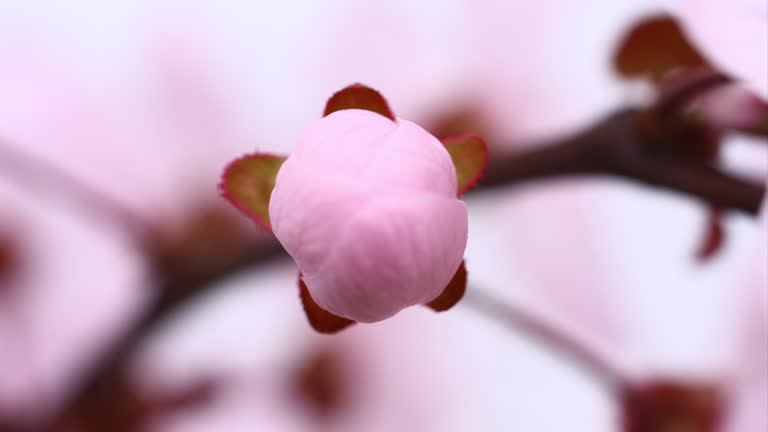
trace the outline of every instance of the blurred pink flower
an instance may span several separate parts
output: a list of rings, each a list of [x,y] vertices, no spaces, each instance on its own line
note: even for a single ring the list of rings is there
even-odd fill
[[[226,66],[216,58],[217,53],[207,35],[180,21],[165,21],[163,29],[136,38],[138,48],[133,59],[141,68],[112,71],[114,83],[102,89],[85,78],[84,65],[65,57],[68,47],[51,40],[33,40],[31,36],[14,41],[16,46],[0,45],[0,89],[7,97],[0,101],[0,136],[9,145],[17,146],[26,153],[48,162],[119,204],[148,219],[166,219],[182,217],[201,202],[217,200],[215,186],[219,168],[233,152],[252,148],[244,113],[226,73]]]
[[[678,11],[686,28],[694,40],[715,65],[743,80],[755,91],[764,98],[768,99],[768,18],[768,3],[764,0],[736,0],[725,2],[705,0],[681,0]]]
[[[663,411],[680,414],[679,420],[691,426],[709,425],[710,429],[691,429],[734,432],[763,430],[768,418],[764,409],[768,396],[768,375],[765,370],[767,334],[768,302],[765,248],[768,238],[765,204],[762,214],[762,230],[749,230],[759,246],[756,274],[751,274],[752,261],[737,260],[732,266],[737,270],[724,274],[716,286],[709,288],[700,273],[677,281],[661,266],[650,267],[654,262],[643,253],[640,269],[653,268],[666,278],[652,277],[652,285],[642,281],[634,287],[628,278],[633,275],[620,266],[598,265],[607,261],[610,245],[599,237],[610,232],[610,226],[601,231],[590,230],[588,225],[577,225],[589,221],[572,187],[569,192],[560,193],[558,203],[567,202],[572,205],[566,224],[558,213],[550,212],[549,219],[540,216],[538,223],[552,222],[550,229],[527,235],[538,239],[538,244],[559,244],[550,257],[536,256],[535,242],[524,235],[525,229],[515,230],[515,241],[520,243],[521,254],[515,256],[515,264],[520,263],[523,250],[534,255],[522,262],[534,279],[536,291],[558,323],[562,319],[562,327],[616,368],[627,385],[624,402],[625,428],[675,421]],[[517,217],[525,217],[524,211],[532,211],[535,199],[541,207],[548,199],[546,195],[527,197],[515,208]],[[621,242],[622,253],[632,256],[632,241]],[[737,234],[738,251],[749,249],[749,241],[743,242]],[[585,255],[598,242],[603,243],[602,248]],[[742,279],[746,267],[750,276],[748,282]],[[526,230],[535,230],[537,226],[528,224]],[[626,305],[616,300],[630,300]],[[682,261],[672,265],[682,267]],[[606,251],[604,255],[593,252]]]
[[[400,115],[419,122],[435,108],[454,105],[460,94],[468,65],[464,36],[466,13],[462,2],[449,2],[430,0],[413,7],[409,2],[378,1],[366,2],[332,1],[333,6],[323,8],[317,20],[323,24],[304,33],[307,54],[302,57],[302,76],[297,85],[304,87],[304,100],[308,97],[319,100],[350,82],[364,82],[384,93]]]
[[[470,104],[476,107],[493,145],[510,150],[527,138],[554,134],[568,129],[568,120],[564,120],[564,98],[557,88],[558,74],[556,56],[550,54],[556,49],[559,32],[551,30],[557,27],[558,8],[567,7],[558,1],[546,1],[533,3],[503,2],[492,0],[466,1],[466,21],[468,44],[471,49],[467,52],[469,73],[469,88],[464,96]]]
[[[700,98],[700,110],[707,124],[719,130],[727,130],[734,129],[744,131],[758,131],[768,127],[768,103],[757,96],[748,89],[741,85],[726,85],[705,94]]]
[[[10,297],[0,295],[0,367],[5,372],[0,380],[0,416],[33,418],[44,415],[79,375],[79,371],[111,339],[124,323],[133,318],[146,300],[146,292],[136,288],[142,283],[141,263],[117,230],[65,207],[41,200],[38,196],[4,178],[0,178],[0,214],[22,234],[17,237],[22,252],[20,265],[22,273],[14,280]]]
[[[66,47],[51,40],[18,39],[0,47],[0,90],[7,96],[0,101],[0,138],[5,146],[39,159],[107,198],[110,203],[139,216],[141,221],[175,229],[180,219],[216,200],[215,183],[219,168],[236,148],[250,146],[227,93],[221,90],[222,78],[211,69],[206,44],[185,32],[181,37],[172,24],[161,37],[151,38],[151,50],[144,46],[145,66],[138,78],[97,92],[76,64],[62,59]],[[84,208],[43,171],[28,170],[28,178],[17,178],[15,173],[0,172],[3,215],[23,221],[30,276],[21,282],[13,304],[14,314],[5,310],[0,318],[0,366],[9,372],[0,382],[0,404],[10,406],[13,415],[24,416],[20,406],[44,416],[91,361],[137,314],[154,293],[141,288],[147,283],[147,264],[124,226],[105,223],[98,209]]]
[[[329,115],[310,127],[280,170],[270,202],[269,214],[275,235],[297,262],[312,297],[320,306],[339,316],[361,322],[374,322],[389,318],[407,306],[431,302],[445,288],[461,263],[467,239],[467,214],[465,204],[456,198],[457,180],[454,165],[448,153],[439,141],[414,123],[401,119],[393,121],[372,112],[360,110],[343,110]]]

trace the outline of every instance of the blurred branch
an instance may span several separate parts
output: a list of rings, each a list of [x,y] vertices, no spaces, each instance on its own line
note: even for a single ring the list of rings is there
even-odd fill
[[[58,192],[96,214],[104,217],[113,222],[120,228],[127,229],[136,234],[140,234],[148,228],[150,224],[141,216],[84,182],[49,162],[26,152],[18,145],[10,144],[0,139],[0,172],[5,177],[14,178],[32,185],[37,185],[45,193]]]
[[[611,392],[617,393],[628,385],[621,373],[610,363],[562,330],[549,324],[544,320],[511,303],[507,303],[494,296],[479,290],[469,290],[464,300],[464,304],[483,316],[492,319],[528,336],[533,340],[544,345],[557,353],[569,359]]]
[[[255,234],[250,225],[245,229],[239,219],[233,220],[216,208],[204,209],[191,217],[179,238],[169,237],[155,221],[150,221],[46,160],[27,153],[19,146],[0,142],[0,171],[5,177],[38,187],[45,194],[56,192],[96,215],[129,232],[145,255],[154,275],[154,298],[142,313],[91,365],[87,366],[81,378],[77,380],[70,394],[52,416],[33,426],[25,426],[10,419],[0,419],[0,431],[27,432],[32,431],[55,432],[67,427],[72,417],[87,411],[87,406],[110,392],[110,388],[124,378],[128,362],[143,342],[171,317],[192,301],[208,293],[224,279],[268,261],[286,256],[282,248],[273,236],[267,233]]]
[[[272,235],[255,235],[244,232],[239,223],[227,223],[226,219],[214,221],[204,217],[202,226],[194,226],[189,234],[191,238],[184,239],[182,247],[170,253],[154,243],[157,234],[145,242],[149,261],[153,264],[157,278],[157,295],[152,302],[126,331],[112,343],[111,347],[90,367],[86,368],[85,373],[69,396],[47,422],[34,430],[44,432],[56,432],[59,424],[66,424],[69,417],[88,408],[85,406],[101,395],[109,394],[109,388],[122,377],[133,355],[148,338],[169,319],[194,300],[212,292],[213,288],[222,286],[220,282],[239,273],[286,256],[282,248]]]
[[[113,342],[110,348],[88,368],[71,393],[54,415],[49,418],[46,423],[33,430],[44,432],[55,432],[60,424],[66,423],[69,416],[87,409],[83,405],[91,402],[99,395],[109,394],[109,387],[121,378],[134,354],[149,337],[171,317],[193,301],[211,292],[214,287],[221,286],[219,282],[236,274],[285,256],[283,250],[275,240],[262,239],[249,242],[249,246],[230,254],[223,259],[216,259],[216,265],[205,267],[188,267],[180,263],[176,270],[160,276],[158,295],[136,320],[132,326]]]
[[[494,155],[480,185],[484,189],[561,176],[590,176],[599,175],[619,177],[687,195],[718,207],[742,211],[753,215],[757,213],[766,190],[763,186],[724,173],[706,163],[653,150],[673,147],[677,143],[668,141],[668,137],[651,137],[639,132],[636,118],[644,113],[638,110],[626,109],[611,114],[585,131],[554,143],[515,153]]]

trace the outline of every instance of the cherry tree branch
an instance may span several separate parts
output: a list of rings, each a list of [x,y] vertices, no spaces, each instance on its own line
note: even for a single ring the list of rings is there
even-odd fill
[[[165,265],[156,272],[159,279],[156,289],[157,295],[148,307],[142,313],[90,366],[86,368],[70,394],[52,415],[28,432],[56,432],[61,424],[66,424],[69,418],[89,409],[88,405],[101,395],[110,394],[109,389],[129,367],[129,363],[142,344],[168,320],[192,302],[206,294],[210,294],[223,279],[285,257],[284,251],[272,237],[255,236],[243,243],[232,239],[233,243],[239,243],[237,247],[216,252],[225,255],[214,258],[211,266],[190,264],[199,264],[199,258],[187,256],[170,265]]]
[[[755,215],[758,211],[765,192],[764,186],[724,173],[707,164],[652,151],[650,148],[658,148],[675,143],[655,142],[649,144],[648,139],[636,131],[635,121],[639,111],[628,109],[618,111],[606,117],[585,131],[550,144],[535,146],[531,149],[513,153],[494,155],[479,188],[486,189],[563,176],[605,176],[622,178],[679,194],[705,202],[713,206],[735,210]]]
[[[183,239],[191,245],[168,251],[163,249],[161,227],[121,204],[50,162],[26,152],[19,146],[0,142],[0,174],[29,188],[30,193],[62,196],[93,214],[129,232],[138,247],[143,251],[154,276],[155,286],[150,287],[155,297],[144,310],[83,372],[62,404],[51,416],[28,425],[24,423],[16,424],[15,419],[0,418],[0,430],[17,432],[55,432],[74,413],[80,413],[100,395],[109,394],[109,386],[120,379],[133,355],[145,340],[165,322],[192,301],[211,291],[219,281],[238,273],[286,256],[282,248],[272,235],[252,231],[244,232],[242,224],[225,220],[204,220]]]

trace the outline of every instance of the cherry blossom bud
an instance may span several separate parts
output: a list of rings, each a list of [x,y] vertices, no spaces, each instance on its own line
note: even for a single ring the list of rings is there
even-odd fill
[[[441,142],[414,123],[398,118],[393,120],[377,113],[356,109],[346,109],[331,113],[309,128],[304,134],[295,150],[280,168],[269,204],[269,216],[274,234],[296,262],[313,300],[324,309],[338,316],[361,322],[376,322],[392,316],[408,306],[429,303],[442,293],[460,266],[467,240],[467,213],[465,204],[457,198],[457,175],[450,155]]]

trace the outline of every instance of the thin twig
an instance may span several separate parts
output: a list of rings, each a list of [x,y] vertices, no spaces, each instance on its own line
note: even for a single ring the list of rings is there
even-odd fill
[[[480,290],[469,290],[462,303],[480,314],[503,324],[528,336],[533,340],[544,345],[555,352],[570,360],[583,371],[600,383],[610,392],[615,393],[626,387],[626,381],[619,370],[609,362],[563,330],[549,324],[544,320],[511,303],[506,303],[494,296]]]
[[[148,230],[150,225],[145,218],[77,178],[42,158],[37,157],[25,151],[19,146],[0,140],[0,172],[3,176],[21,181],[31,186],[37,186],[40,191],[50,194],[55,191],[59,193],[97,215],[104,217],[122,229],[126,229],[135,234],[141,235]]]

